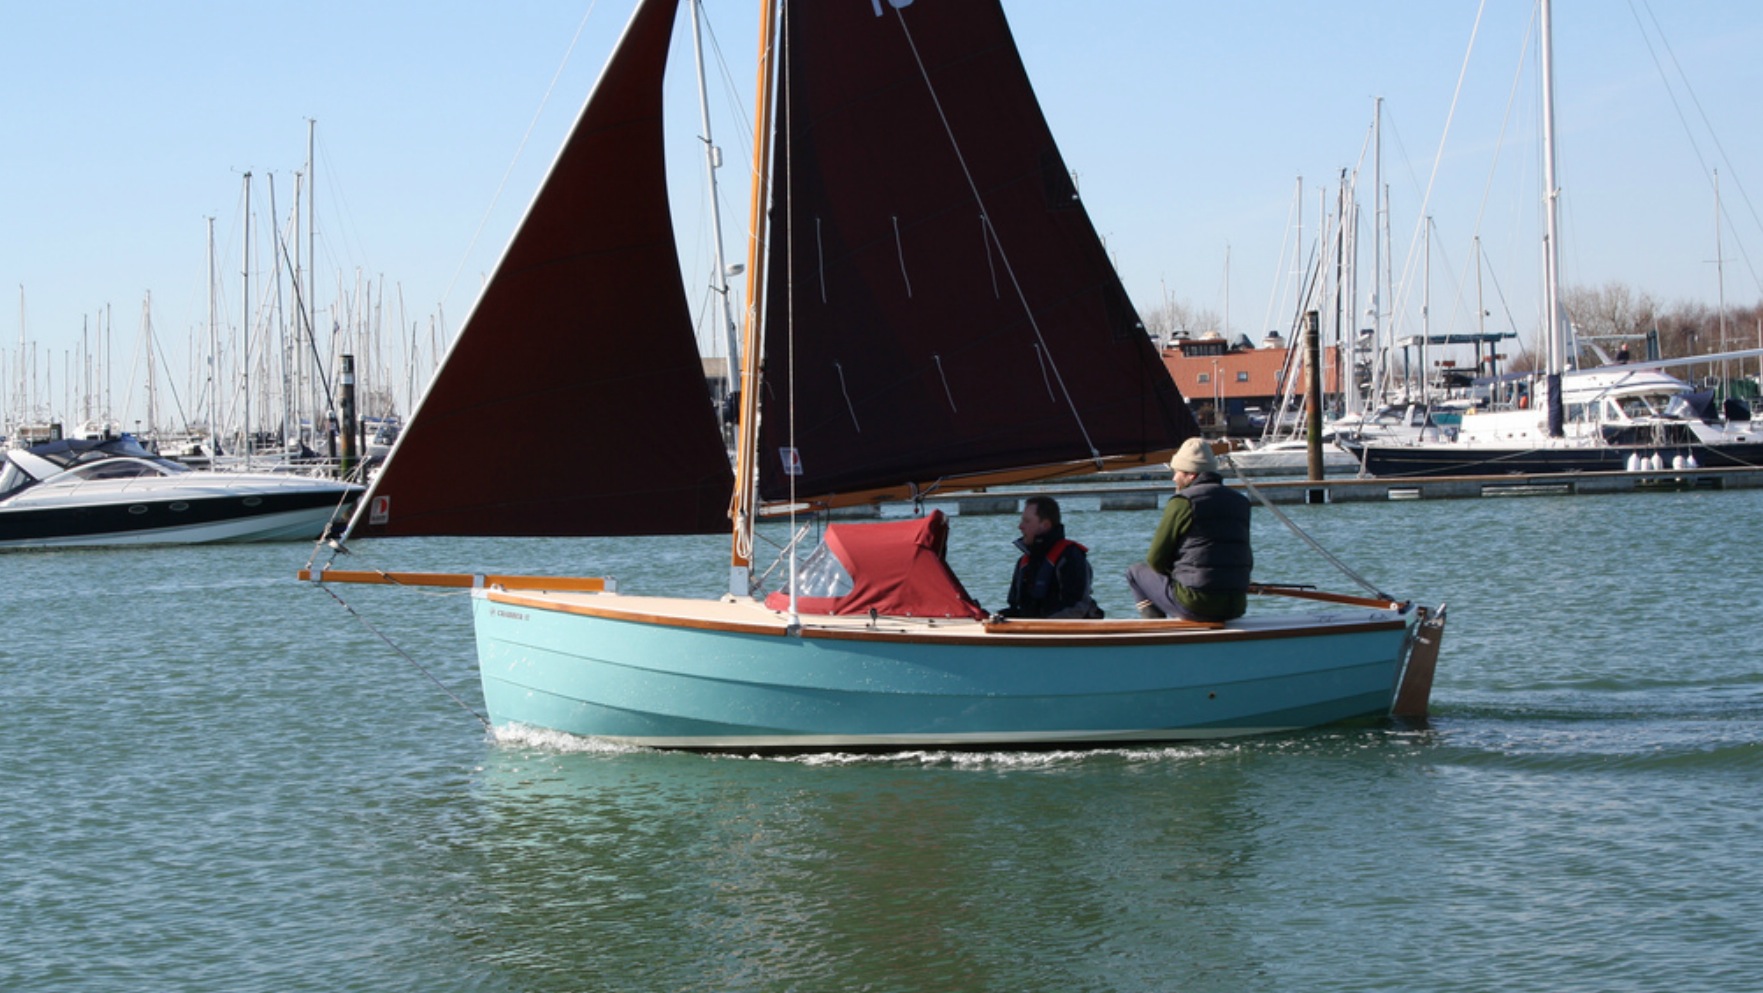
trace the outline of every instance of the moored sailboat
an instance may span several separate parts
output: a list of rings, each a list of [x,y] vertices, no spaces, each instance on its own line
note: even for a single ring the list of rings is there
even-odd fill
[[[770,203],[770,227],[748,254],[750,317],[742,357],[739,439],[732,477],[700,372],[673,242],[661,162],[661,84],[676,0],[643,0],[509,248],[351,525],[351,535],[632,535],[733,530],[730,594],[716,600],[626,595],[601,582],[503,576],[472,579],[479,662],[490,720],[671,749],[767,749],[1071,745],[1213,737],[1288,729],[1391,713],[1416,646],[1438,640],[1407,601],[1289,590],[1326,606],[1214,624],[1179,620],[996,620],[967,597],[942,558],[936,519],[858,544],[886,551],[857,561],[828,548],[767,604],[751,580],[752,532],[758,518],[1161,462],[1198,429],[1144,332],[1058,155],[997,2],[780,2],[774,45],[762,45],[758,204]],[[517,410],[527,417],[563,412],[603,423],[553,475],[513,489],[502,479],[442,479],[459,438]],[[924,581],[939,593],[878,600],[850,593]],[[320,569],[314,578],[386,581],[387,575]]]
[[[1388,478],[1462,475],[1614,472],[1653,468],[1763,468],[1763,422],[1753,421],[1749,407],[1737,399],[1714,405],[1712,392],[1701,392],[1665,371],[1673,367],[1722,359],[1717,355],[1564,371],[1557,380],[1562,400],[1558,434],[1548,428],[1552,383],[1544,376],[1528,377],[1526,399],[1536,396],[1539,402],[1512,409],[1466,413],[1458,425],[1411,439],[1353,443],[1369,475]],[[1748,358],[1762,353],[1752,350],[1726,353],[1725,358]]]
[[[1543,188],[1545,231],[1542,267],[1545,369],[1522,378],[1523,402],[1510,409],[1466,413],[1458,426],[1405,439],[1365,439],[1347,443],[1370,476],[1387,477],[1554,473],[1633,470],[1639,468],[1763,468],[1763,430],[1752,423],[1750,409],[1737,400],[1710,410],[1711,394],[1699,395],[1690,385],[1663,372],[1669,368],[1763,355],[1763,350],[1573,369],[1575,346],[1560,290],[1559,188],[1556,175],[1552,18],[1550,0],[1540,0],[1538,21],[1542,103]]]

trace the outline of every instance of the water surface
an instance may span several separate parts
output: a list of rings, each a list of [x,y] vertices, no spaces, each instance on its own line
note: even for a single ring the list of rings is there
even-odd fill
[[[0,989],[253,991],[1066,990],[1746,990],[1763,964],[1763,670],[1749,542],[1763,492],[1709,492],[1284,508],[1375,587],[1451,610],[1430,723],[1358,726],[1232,742],[1091,752],[750,759],[645,753],[538,734],[497,741],[483,730],[467,604],[459,593],[338,586],[332,595],[291,578],[310,551],[293,545],[14,554],[0,558],[0,679],[8,719],[0,781]],[[341,567],[610,573],[630,592],[713,594],[727,581],[725,538],[500,543],[458,540],[361,543]],[[1099,599],[1111,615],[1130,612],[1122,573],[1142,552],[1157,512],[1102,512],[1070,502],[1069,532],[1092,549]],[[1001,604],[1013,558],[1014,517],[956,519],[950,556],[972,593]],[[1257,579],[1353,586],[1258,510]]]

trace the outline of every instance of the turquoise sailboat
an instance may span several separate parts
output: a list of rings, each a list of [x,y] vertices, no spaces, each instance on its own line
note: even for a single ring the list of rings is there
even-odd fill
[[[762,17],[755,211],[770,223],[751,240],[733,471],[704,383],[676,253],[663,172],[662,82],[677,0],[642,0],[528,213],[354,520],[346,540],[415,535],[538,536],[732,532],[729,594],[713,599],[642,596],[599,581],[502,575],[424,576],[314,569],[308,579],[469,584],[485,703],[494,726],[524,725],[650,747],[742,751],[927,747],[1064,747],[1246,735],[1424,710],[1439,617],[1395,598],[1262,588],[1316,601],[1309,611],[1266,611],[1220,625],[1179,620],[1000,620],[969,598],[943,558],[945,520],[835,524],[782,591],[756,588],[752,534],[759,519],[1161,462],[1198,429],[1145,333],[1059,156],[997,0],[776,0]],[[458,473],[457,446],[533,420],[589,425],[548,477],[519,483]]]

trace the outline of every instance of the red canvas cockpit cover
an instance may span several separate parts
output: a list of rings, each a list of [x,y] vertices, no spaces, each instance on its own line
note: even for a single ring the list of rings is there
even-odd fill
[[[800,613],[849,615],[875,612],[882,615],[984,618],[985,610],[969,596],[945,561],[948,522],[942,511],[933,511],[928,517],[893,522],[828,524],[823,542],[853,580],[850,591],[839,596],[799,597],[797,608]],[[767,596],[766,605],[775,611],[789,609],[788,591],[776,591]]]

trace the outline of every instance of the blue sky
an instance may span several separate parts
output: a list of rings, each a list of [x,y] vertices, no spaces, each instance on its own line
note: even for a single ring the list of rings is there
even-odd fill
[[[81,333],[109,312],[113,380],[139,379],[143,300],[174,368],[208,319],[207,218],[214,218],[223,324],[241,322],[242,173],[253,172],[254,286],[267,286],[267,228],[286,219],[306,156],[307,119],[317,120],[318,302],[334,306],[364,279],[383,286],[385,323],[457,329],[630,13],[630,0],[534,0],[517,4],[442,2],[2,2],[0,8],[0,347],[5,375],[0,401],[15,402],[20,331],[37,346],[37,377],[51,376],[56,407]],[[1230,331],[1256,334],[1286,322],[1295,223],[1313,239],[1324,189],[1357,166],[1369,191],[1372,163],[1363,157],[1377,96],[1385,99],[1383,176],[1391,191],[1389,244],[1408,323],[1417,320],[1420,205],[1433,217],[1433,329],[1474,310],[1473,239],[1479,235],[1500,310],[1527,336],[1534,325],[1539,227],[1534,56],[1525,56],[1534,7],[1525,0],[1362,0],[1353,3],[1015,0],[1006,6],[1044,107],[1091,212],[1141,311],[1170,298],[1229,319]],[[1555,15],[1564,278],[1570,286],[1623,282],[1665,301],[1717,299],[1714,169],[1720,170],[1725,299],[1736,306],[1763,299],[1763,128],[1755,107],[1763,86],[1763,8],[1740,0],[1558,0]],[[754,3],[710,0],[716,140],[725,148],[726,245],[738,256],[744,230],[750,126],[728,99],[751,105]],[[673,183],[689,285],[701,287],[708,269],[694,79],[683,43],[668,85],[682,153]]]

